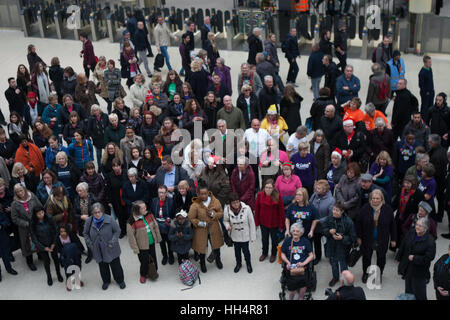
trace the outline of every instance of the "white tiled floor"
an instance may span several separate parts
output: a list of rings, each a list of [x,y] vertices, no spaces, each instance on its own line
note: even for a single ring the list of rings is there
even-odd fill
[[[50,288],[46,285],[44,268],[41,262],[37,262],[38,272],[30,272],[19,250],[15,253],[16,261],[13,265],[20,274],[14,278],[2,269],[3,280],[0,284],[0,299],[107,299],[196,299],[200,300],[217,299],[278,299],[280,268],[278,264],[270,264],[267,260],[261,264],[258,260],[261,246],[259,230],[257,241],[251,244],[251,250],[254,272],[250,275],[243,269],[237,274],[233,273],[235,261],[233,248],[222,247],[222,256],[224,269],[220,271],[214,265],[208,264],[208,272],[202,275],[202,284],[191,290],[179,291],[183,287],[178,278],[176,266],[159,266],[160,277],[157,282],[143,285],[138,282],[139,264],[137,258],[130,249],[126,238],[120,240],[122,251],[121,259],[124,269],[127,288],[122,291],[114,284],[105,292],[101,290],[101,282],[98,268],[95,262],[83,266],[82,274],[85,286],[82,290],[69,293],[64,289],[64,285],[57,282]],[[82,72],[82,61],[79,57],[81,42],[71,40],[52,40],[36,38],[24,39],[22,32],[0,30],[0,49],[0,87],[3,92],[7,87],[7,78],[16,75],[17,67],[20,63],[27,65],[26,52],[28,44],[33,43],[42,59],[49,63],[52,57],[58,56],[63,67],[72,66],[76,72]],[[365,290],[368,299],[392,299],[404,290],[404,283],[396,273],[397,265],[393,260],[393,254],[389,251],[382,290]],[[436,92],[446,91],[450,82],[450,56],[432,56]],[[309,111],[312,101],[312,93],[309,89],[310,83],[306,76],[307,56],[302,56],[299,62],[300,72],[297,82],[300,86],[297,91],[304,97],[301,112],[303,122],[309,115]],[[417,74],[421,67],[421,57],[405,54],[406,73],[410,90],[419,98]],[[231,52],[221,51],[221,55],[232,69],[233,91],[233,101],[237,99],[236,83],[240,64],[247,59],[247,52]],[[364,102],[367,92],[371,61],[350,59],[348,63],[354,65],[355,73],[361,80],[361,96]],[[318,275],[317,291],[314,295],[314,299],[324,299],[324,291],[331,277],[331,267],[324,258],[316,268]],[[119,46],[103,40],[94,44],[96,56],[104,55],[117,60],[119,56]],[[177,70],[182,67],[177,48],[171,47],[169,51],[171,55],[171,64]],[[437,242],[437,258],[447,252],[448,240],[439,238]],[[360,261],[356,267],[350,269],[355,273],[357,285],[361,285],[362,270]],[[282,80],[286,79],[288,66],[280,50]],[[0,97],[0,105],[5,117],[9,117],[7,102],[2,93]],[[446,232],[447,218],[438,226],[438,234]],[[428,298],[435,299],[431,282],[428,286]],[[99,98],[105,111],[107,105]],[[163,69],[164,78],[168,69]],[[387,112],[391,112],[392,103]],[[157,249],[158,258],[161,252]]]

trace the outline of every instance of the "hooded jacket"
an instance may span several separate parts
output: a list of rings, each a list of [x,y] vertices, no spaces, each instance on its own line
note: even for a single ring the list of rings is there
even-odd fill
[[[250,207],[244,203],[240,201],[241,207],[240,211],[236,214],[231,210],[230,205],[226,205],[224,209],[224,217],[223,221],[226,228],[231,227],[230,234],[231,239],[235,242],[247,242],[256,240],[256,228],[252,211]]]

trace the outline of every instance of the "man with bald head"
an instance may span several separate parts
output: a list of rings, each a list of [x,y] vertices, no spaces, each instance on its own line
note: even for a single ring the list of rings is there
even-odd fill
[[[329,143],[332,141],[337,132],[338,132],[343,128],[342,124],[342,120],[340,116],[336,114],[335,108],[332,104],[325,106],[325,111],[323,116],[321,118],[321,122],[320,127],[324,132],[326,138]],[[330,150],[334,150],[334,147],[333,149]]]
[[[360,286],[354,287],[354,275],[348,270],[344,270],[341,274],[340,280],[342,285],[333,294],[329,296],[327,300],[366,300],[366,297],[363,288],[359,287]]]
[[[231,98],[228,94],[223,99],[224,106],[217,113],[217,119],[222,119],[226,120],[228,130],[229,129],[240,129],[244,130],[246,129],[244,117],[242,111],[238,108],[233,106]]]

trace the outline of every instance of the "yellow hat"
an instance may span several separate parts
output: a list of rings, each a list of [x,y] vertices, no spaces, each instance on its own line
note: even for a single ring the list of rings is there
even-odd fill
[[[277,113],[277,109],[275,104],[274,104],[270,105],[270,106],[267,112],[270,115],[276,115]]]

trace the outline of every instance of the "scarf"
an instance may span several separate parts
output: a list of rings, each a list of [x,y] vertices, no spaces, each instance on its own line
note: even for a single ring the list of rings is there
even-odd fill
[[[97,218],[93,217],[93,221],[97,229],[99,229],[101,226],[103,222],[105,217],[104,215],[104,213],[100,219],[95,219]]]
[[[408,192],[406,191],[404,187],[403,187],[401,191],[399,207],[400,218],[402,218],[405,209],[411,195],[414,194],[415,190],[412,189]]]
[[[349,135],[347,135],[347,139],[349,145],[355,133],[355,131],[351,131],[353,132]]]
[[[154,148],[156,149],[158,154],[158,159],[159,157],[162,161],[162,157],[163,147],[162,145],[160,149],[158,149]]]
[[[17,123],[11,123],[11,127],[14,132],[20,135],[21,133],[22,135],[22,131],[21,124],[19,127],[19,123],[15,124]]]
[[[241,210],[242,207],[241,202],[238,209],[234,209],[230,204],[230,209],[234,214],[235,216],[238,215]]]
[[[381,208],[383,205],[383,203],[382,203],[378,206],[373,206],[371,203],[370,205],[372,208],[374,212],[373,211],[374,217],[374,225],[376,229],[378,226],[378,222],[381,210]]]
[[[37,97],[36,99],[35,97],[34,102],[30,101],[28,101],[29,106],[34,109],[37,103]]]

